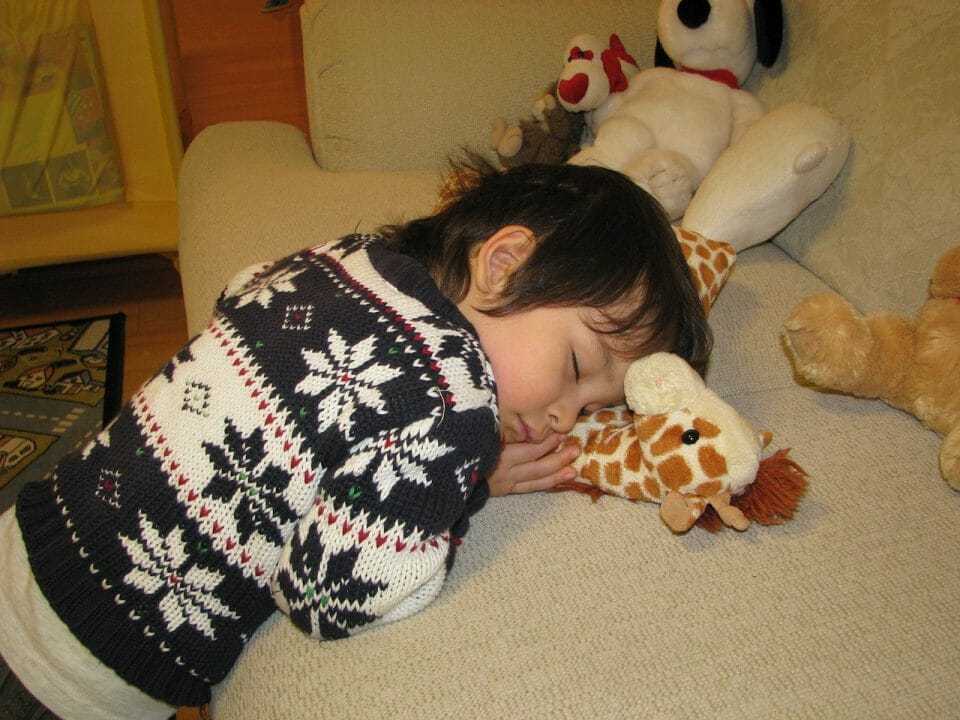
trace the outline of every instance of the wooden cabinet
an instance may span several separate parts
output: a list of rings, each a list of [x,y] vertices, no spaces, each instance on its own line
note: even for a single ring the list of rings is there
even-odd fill
[[[0,218],[0,272],[41,265],[147,253],[174,253],[177,248],[176,181],[184,146],[207,125],[227,120],[278,120],[308,131],[299,11],[304,0],[292,0],[272,12],[262,12],[266,0],[88,0],[93,17],[125,179],[125,202],[94,208]]]

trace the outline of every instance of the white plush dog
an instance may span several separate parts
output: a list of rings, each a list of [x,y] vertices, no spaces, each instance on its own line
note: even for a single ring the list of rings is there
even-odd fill
[[[657,198],[672,220],[684,217],[683,226],[732,245],[738,251],[769,238],[826,189],[840,171],[849,149],[849,134],[822,109],[794,102],[767,116],[752,93],[739,89],[757,62],[769,67],[778,58],[782,37],[782,9],[779,0],[662,0],[658,9],[657,67],[640,71],[615,35],[607,45],[591,35],[576,36],[568,45],[565,64],[557,86],[557,97],[567,110],[588,112],[587,122],[593,138],[569,162],[606,166],[623,172]]]

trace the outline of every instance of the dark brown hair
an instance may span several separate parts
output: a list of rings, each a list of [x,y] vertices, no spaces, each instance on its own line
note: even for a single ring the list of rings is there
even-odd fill
[[[502,172],[474,157],[453,167],[463,182],[462,191],[438,213],[406,224],[381,229],[393,248],[422,262],[445,295],[456,303],[463,299],[470,285],[470,259],[482,243],[506,225],[521,225],[533,231],[537,244],[530,256],[512,273],[496,307],[482,309],[491,315],[506,315],[545,306],[581,306],[599,309],[606,321],[596,330],[609,336],[611,351],[630,360],[658,351],[675,352],[702,373],[712,346],[712,336],[682,251],[658,202],[622,174],[599,167],[527,164]]]

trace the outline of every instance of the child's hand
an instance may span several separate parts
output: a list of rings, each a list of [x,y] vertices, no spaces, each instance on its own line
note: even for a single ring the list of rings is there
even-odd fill
[[[580,453],[576,447],[566,447],[557,451],[563,440],[563,435],[554,433],[539,443],[509,443],[504,446],[497,464],[488,479],[488,483],[491,496],[500,496],[512,493],[522,493],[546,490],[561,482],[574,479],[577,472],[569,465]]]

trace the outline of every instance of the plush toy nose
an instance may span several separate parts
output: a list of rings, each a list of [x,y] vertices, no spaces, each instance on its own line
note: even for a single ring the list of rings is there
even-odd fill
[[[589,85],[589,77],[584,73],[579,73],[569,78],[558,81],[557,93],[561,100],[571,105],[575,105],[583,99],[587,92]]]
[[[705,23],[709,17],[711,10],[711,6],[709,0],[681,0],[677,8],[677,16],[685,27],[692,29],[696,29]]]

